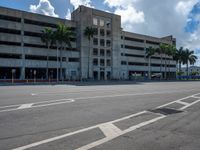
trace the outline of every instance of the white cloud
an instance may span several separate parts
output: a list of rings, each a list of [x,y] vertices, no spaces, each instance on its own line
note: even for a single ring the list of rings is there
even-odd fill
[[[177,40],[177,46],[184,46],[192,48],[190,49],[195,49],[200,48],[200,32],[194,32],[193,35],[185,32],[185,27],[188,21],[190,21],[188,17],[189,13],[192,9],[194,5],[199,1],[197,0],[166,0],[161,2],[160,0],[104,0],[104,3],[108,5],[109,7],[114,9],[114,13],[120,14],[122,19],[122,26],[124,30],[141,34],[151,35],[152,36],[161,37],[169,35],[173,35]]]
[[[104,0],[104,4],[106,4],[111,8],[115,8],[115,9],[114,13],[119,15],[121,16],[122,26],[125,30],[127,30],[131,31],[134,24],[138,24],[146,22],[145,21],[145,19],[144,12],[139,10],[135,8],[135,4],[142,0]]]
[[[131,28],[133,24],[142,23],[145,21],[144,17],[144,13],[141,11],[137,11],[134,7],[129,5],[126,9],[117,8],[115,11],[115,14],[117,14],[121,16],[122,23],[123,27],[127,29],[127,30],[131,30]]]
[[[56,13],[55,15],[55,10],[54,8],[48,0],[40,0],[38,5],[30,5],[30,11],[34,13],[36,13],[43,14],[48,16],[59,17]]]
[[[125,8],[134,2],[140,1],[138,0],[105,0],[104,3],[107,4],[108,4],[108,6],[112,8],[113,7],[121,7]]]
[[[188,1],[184,0],[186,1],[179,1],[176,6],[175,9],[177,12],[185,16],[187,16],[190,11],[194,5],[199,1],[197,0],[186,0]]]
[[[70,0],[70,2],[75,8],[75,9],[79,7],[79,5],[84,5],[85,6],[92,7],[91,2],[91,0]]]
[[[69,20],[71,19],[71,12],[69,8],[67,11],[67,14],[65,18]]]

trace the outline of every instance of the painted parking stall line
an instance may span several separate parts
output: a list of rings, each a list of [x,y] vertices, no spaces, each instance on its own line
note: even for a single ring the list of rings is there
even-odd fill
[[[106,137],[99,140],[98,140],[78,148],[75,150],[87,150],[95,147],[105,143],[114,139],[120,136],[140,128],[154,123],[167,117],[169,116],[167,114],[165,115],[161,113],[157,112],[152,112],[146,110],[144,111],[138,112],[138,113],[123,117],[112,121],[99,124],[73,132],[58,136],[40,141],[27,145],[13,149],[14,150],[24,150],[39,146],[43,144],[45,144],[71,136],[75,134],[78,134],[86,131],[90,131],[90,130],[95,128],[99,128],[105,136]],[[151,113],[155,115],[157,115],[152,119],[146,120],[137,124],[127,128],[127,129],[122,130],[113,123],[115,123],[126,120],[127,119],[133,119],[148,113]],[[192,95],[187,97],[173,101],[169,103],[156,107],[156,109],[163,108],[168,108],[171,104],[178,103],[183,105],[182,107],[177,110],[183,110],[199,102],[200,102],[200,98],[195,101],[191,103],[184,102],[183,100],[189,99],[190,98],[194,96],[195,95]]]
[[[31,108],[34,103],[29,103],[31,104],[23,104],[16,109],[24,109]]]
[[[56,100],[52,100],[39,102],[32,103],[22,104],[15,105],[5,106],[0,107],[0,113],[3,112],[7,112],[19,110],[29,109],[34,108],[43,107],[57,105],[62,104],[75,102],[75,100],[73,99],[60,99]]]

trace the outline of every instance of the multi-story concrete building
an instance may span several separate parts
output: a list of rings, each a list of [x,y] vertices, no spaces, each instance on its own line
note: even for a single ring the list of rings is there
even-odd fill
[[[31,79],[35,77],[39,79],[45,79],[45,74],[47,66],[47,56],[49,56],[48,66],[50,78],[56,79],[57,73],[57,68],[61,68],[57,58],[60,58],[59,54],[55,46],[52,46],[50,50],[48,50],[44,43],[41,42],[41,31],[46,27],[51,27],[52,29],[56,29],[56,25],[60,22],[69,26],[76,36],[71,39],[72,48],[67,47],[65,51],[62,52],[62,59],[59,59],[62,63],[63,75],[65,79],[79,79],[90,78],[98,80],[121,79],[129,79],[133,74],[136,75],[146,76],[148,71],[148,61],[145,57],[145,50],[149,47],[159,47],[159,43],[176,44],[176,40],[171,36],[160,38],[137,34],[124,31],[121,26],[121,17],[117,15],[94,9],[83,6],[81,6],[71,13],[72,19],[68,20],[41,15],[8,8],[0,7],[0,79],[9,79],[13,76],[17,79]],[[165,73],[164,60],[160,70],[161,59],[160,61],[160,55],[157,54],[152,57],[151,69],[152,73]],[[176,62],[170,57],[164,55],[170,63],[168,75],[175,77],[176,67]],[[87,26],[95,28],[95,34],[89,43],[88,39],[84,35],[84,31]]]

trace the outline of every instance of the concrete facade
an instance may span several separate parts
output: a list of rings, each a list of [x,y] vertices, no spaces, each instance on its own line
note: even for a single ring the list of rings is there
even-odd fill
[[[81,6],[72,13],[72,19],[68,20],[41,15],[7,8],[0,7],[0,79],[9,79],[14,76],[17,79],[31,79],[35,77],[39,79],[45,79],[45,70],[47,67],[47,56],[49,56],[48,66],[50,78],[55,79],[57,74],[57,70],[60,66],[58,58],[62,57],[63,77],[67,80],[79,80],[88,78],[98,80],[123,79],[130,79],[131,76],[135,75],[146,76],[148,69],[147,60],[145,57],[145,50],[150,46],[157,48],[160,43],[175,44],[176,40],[171,36],[160,38],[137,34],[124,31],[121,27],[121,17],[117,15],[90,8],[83,6]],[[66,47],[66,50],[62,52],[62,56],[60,56],[60,52],[53,45],[49,51],[41,41],[41,31],[46,27],[51,27],[54,31],[56,28],[56,24],[60,22],[63,23],[70,27],[76,36],[71,39],[72,48]],[[156,54],[156,55],[152,57],[152,65],[151,69],[152,73],[164,73],[165,70],[164,65],[160,70],[160,56]],[[167,58],[169,66],[167,67],[169,76],[175,76],[176,68],[176,62],[171,58],[167,56],[162,56]],[[90,42],[84,35],[84,29],[89,26],[93,27],[96,31],[96,33]]]

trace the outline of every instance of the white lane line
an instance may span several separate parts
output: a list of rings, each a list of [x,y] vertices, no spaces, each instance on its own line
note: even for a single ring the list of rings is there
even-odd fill
[[[33,108],[42,107],[56,105],[62,104],[75,102],[75,100],[73,99],[58,99],[60,100],[55,100],[45,101],[32,103],[26,104],[21,104],[15,105],[5,106],[1,108],[10,108],[8,109],[0,110],[0,114],[2,112],[7,112],[19,110],[25,109],[29,109]],[[11,108],[14,106],[16,106],[16,108]]]
[[[200,97],[194,96],[192,96],[193,98],[200,99]]]
[[[77,149],[75,150],[87,150],[95,147],[109,141],[114,139],[129,132],[133,131],[144,126],[151,124],[157,121],[166,117],[166,116],[163,115],[161,116],[148,121],[143,122],[137,125],[131,127],[119,133],[114,136],[109,136],[100,140],[94,142],[84,146]]]
[[[44,104],[40,105],[32,106],[32,108],[42,107],[56,105],[61,104],[74,102],[76,100],[70,99],[64,99],[59,102],[53,102],[48,104]]]
[[[181,101],[177,101],[175,102],[183,105],[188,105],[189,103]]]
[[[59,94],[66,94],[75,93],[88,92],[92,92],[105,91],[105,89],[99,89],[101,90],[96,91],[98,90],[88,90],[74,91],[70,91],[54,92],[46,92],[34,93],[29,94],[33,96],[38,95],[44,95]],[[170,92],[170,90],[166,92],[166,91],[155,92],[141,93],[136,93],[132,95],[141,95],[152,94],[156,94],[169,93],[173,93],[186,92],[195,91],[198,89],[191,89],[189,90],[171,90]],[[115,93],[116,92],[120,92],[119,88],[118,90],[114,90]],[[106,89],[108,90],[106,91],[113,91],[113,90]]]
[[[24,104],[17,108],[18,109],[24,109],[31,108],[31,106],[35,103],[32,103],[28,104]]]
[[[196,100],[198,101],[194,101],[194,102],[187,105],[179,109],[182,110],[183,110],[199,102],[200,102],[200,100]]]
[[[107,123],[105,124],[104,124],[99,127],[106,137],[114,137],[118,135],[122,132],[118,127],[111,123]]]
[[[31,93],[32,96],[39,95],[36,93]]]
[[[78,130],[74,132],[69,133],[62,135],[51,138],[44,140],[33,143],[28,145],[13,149],[14,150],[23,150],[34,147],[44,144],[55,141],[61,139],[62,139],[69,136],[83,132],[96,128],[97,128],[105,124],[113,123],[116,122],[131,118],[131,117],[135,117],[147,112],[148,111],[144,111],[140,112],[137,112],[139,113],[128,115],[130,116],[123,117],[119,119],[114,120],[109,122],[103,123],[93,126],[79,130]]]
[[[137,116],[149,112],[147,111],[143,111],[141,112],[117,119],[112,121],[100,124],[83,129],[73,132],[58,136],[40,141],[27,145],[13,149],[14,150],[23,150],[38,146],[44,144],[58,140],[62,139],[69,136],[83,132],[99,127],[105,135],[107,137],[89,144],[79,148],[76,150],[87,150],[91,148],[95,147],[109,141],[126,133],[130,132],[147,125],[155,122],[166,117],[165,115],[159,114],[160,116],[145,122],[140,123],[120,132],[120,130],[116,129],[118,128],[111,125],[110,124]],[[156,108],[160,108],[168,105],[178,101],[186,99],[190,97],[192,97],[192,94],[191,96],[185,97],[169,103],[159,106]],[[194,102],[181,108],[181,110],[182,110],[191,106],[199,102],[200,102],[200,100],[198,100]],[[105,133],[106,129],[108,131],[109,129],[110,134]],[[112,128],[110,129],[104,128],[106,127],[106,126]],[[117,132],[115,135],[113,130],[116,130]],[[106,124],[108,125],[105,125]]]
[[[0,106],[0,109],[5,108],[16,107],[18,107],[23,104],[17,104],[15,105],[10,105],[4,106]]]
[[[191,96],[189,96],[179,99],[175,101],[170,102],[160,106],[156,107],[157,108],[161,108],[169,105],[175,103],[189,98],[193,96],[192,94]]]
[[[167,92],[158,92],[142,93],[133,93],[135,94],[131,93],[123,94],[109,95],[97,96],[85,97],[69,98],[70,99],[77,100],[92,99],[104,98],[117,97],[130,96],[134,96],[147,95],[158,94],[167,93],[172,93],[172,91],[170,92],[169,91]],[[36,104],[47,102],[52,102],[59,101],[61,100],[52,100],[48,101],[45,101],[33,103]],[[5,110],[0,110],[0,112],[3,112],[12,111],[19,110],[17,109],[11,109],[13,108]],[[175,91],[173,91],[175,93],[177,93],[185,91],[192,91],[195,89],[193,89],[189,90]],[[2,106],[2,108],[6,107],[17,106],[23,105],[24,104],[19,104],[17,105],[12,105],[6,106]],[[170,102],[170,103],[164,105],[168,105],[173,103],[174,102]],[[191,96],[186,97],[188,98]],[[59,103],[62,104],[61,102]],[[57,104],[59,104],[58,102]],[[47,104],[46,106],[48,106]]]
[[[62,139],[69,136],[79,133],[87,131],[92,129],[97,128],[97,126],[93,126],[88,128],[87,128],[73,132],[65,134],[51,138],[37,142],[24,146],[13,149],[14,150],[23,150],[38,146],[46,143],[52,142],[57,140]]]

